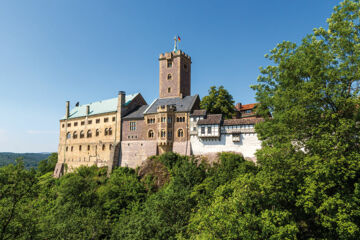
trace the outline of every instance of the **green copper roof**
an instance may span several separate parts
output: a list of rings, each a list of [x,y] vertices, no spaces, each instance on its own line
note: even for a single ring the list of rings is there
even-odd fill
[[[86,115],[86,110],[87,106],[90,106],[90,112],[88,116],[112,112],[116,112],[117,111],[118,97],[110,99],[94,102],[89,104],[85,104],[77,107],[75,107],[70,110],[69,119],[83,117],[87,116]],[[136,94],[126,95],[125,98],[125,106],[129,104],[139,93],[134,93]],[[60,120],[62,120],[66,119],[65,116]]]

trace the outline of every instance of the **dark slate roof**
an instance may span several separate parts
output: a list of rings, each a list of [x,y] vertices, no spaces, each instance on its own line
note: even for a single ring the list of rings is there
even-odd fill
[[[223,121],[223,125],[225,126],[234,125],[253,124],[264,121],[264,119],[262,118],[245,118],[241,119],[228,119]]]
[[[222,120],[222,114],[210,114],[208,115],[207,115],[206,119],[199,120],[197,123],[199,125],[203,125],[216,124],[220,124]]]
[[[190,115],[193,116],[205,116],[206,114],[206,110],[202,109],[198,110],[194,110],[192,114]]]
[[[144,117],[144,112],[148,107],[148,105],[143,105],[139,107],[139,108],[125,116],[125,117],[122,118],[124,119],[143,119]]]
[[[190,112],[195,102],[198,97],[198,95],[193,95],[195,96],[186,96],[183,98],[165,98],[161,99],[159,98],[154,101],[148,108],[144,113],[144,114],[148,114],[157,113],[157,108],[158,106],[167,105],[175,105],[176,107],[176,112]]]

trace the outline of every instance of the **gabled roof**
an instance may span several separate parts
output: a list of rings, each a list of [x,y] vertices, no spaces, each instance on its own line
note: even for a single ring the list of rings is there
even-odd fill
[[[236,125],[251,124],[256,124],[256,123],[264,121],[264,119],[260,118],[245,118],[241,119],[227,119],[223,121],[223,125],[226,126]]]
[[[222,114],[210,114],[208,115],[207,115],[206,119],[199,120],[197,123],[199,125],[204,125],[217,124],[221,124],[222,118]]]
[[[239,109],[238,104],[236,107],[238,111],[240,111],[251,110],[255,108],[258,103],[251,103],[253,104],[249,104],[241,105]]]
[[[206,112],[207,113],[205,109],[201,109],[199,110],[194,110],[192,114],[190,115],[193,116],[206,116]]]
[[[124,117],[123,118],[124,120],[137,119],[143,119],[144,117],[144,112],[147,108],[150,105],[143,105],[141,106],[137,109]]]
[[[148,108],[144,113],[144,114],[148,114],[157,113],[157,110],[158,106],[167,105],[172,105],[176,106],[176,112],[190,112],[192,109],[196,100],[196,99],[200,97],[197,95],[193,95],[195,96],[186,96],[183,98],[159,98],[154,101]]]
[[[69,119],[83,117],[87,116],[86,115],[86,110],[87,106],[90,106],[90,112],[88,116],[89,116],[106,113],[115,112],[117,111],[118,98],[116,97],[117,98],[113,98],[82,105],[77,107],[75,107],[70,110]],[[125,98],[125,105],[127,105],[140,93],[134,93],[136,94],[126,95]],[[66,119],[65,116],[60,120],[62,120]]]

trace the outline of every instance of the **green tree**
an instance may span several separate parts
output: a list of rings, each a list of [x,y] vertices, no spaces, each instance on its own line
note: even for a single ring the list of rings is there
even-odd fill
[[[53,172],[55,168],[56,164],[58,160],[58,154],[56,153],[52,153],[48,158],[40,161],[38,165],[38,171],[40,175],[42,175],[48,172]]]
[[[11,164],[0,168],[0,239],[32,239],[36,232],[35,221],[36,213],[31,202],[36,195],[36,181],[34,169],[26,170],[22,161],[21,158],[16,160],[16,165]]]
[[[235,111],[234,106],[234,101],[232,95],[222,86],[221,85],[218,89],[216,86],[212,86],[209,91],[209,95],[203,97],[200,103],[200,107],[203,109],[206,109],[208,113],[215,114],[222,114],[226,118],[231,118]]]
[[[360,22],[360,4],[358,0],[345,0],[334,8],[334,12],[328,20],[328,29],[320,28],[314,29],[314,33],[306,37],[299,46],[289,42],[283,42],[273,49],[268,57],[276,64],[261,69],[262,75],[258,78],[259,84],[253,87],[257,92],[257,99],[260,103],[259,112],[265,117],[270,109],[273,118],[257,125],[256,129],[263,142],[263,148],[258,154],[258,161],[267,175],[266,180],[279,188],[274,188],[273,195],[278,196],[278,207],[291,209],[300,230],[298,238],[360,239],[360,197],[359,193],[360,173],[359,125],[356,121],[360,102],[358,85],[360,77]]]

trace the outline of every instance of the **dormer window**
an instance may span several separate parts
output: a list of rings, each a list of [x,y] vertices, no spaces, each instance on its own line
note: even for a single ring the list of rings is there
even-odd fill
[[[172,61],[173,60],[169,59],[167,61],[167,67],[170,68],[172,67]]]
[[[167,79],[170,80],[172,79],[172,75],[170,74],[168,74]]]

